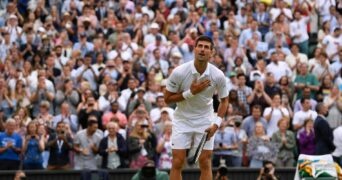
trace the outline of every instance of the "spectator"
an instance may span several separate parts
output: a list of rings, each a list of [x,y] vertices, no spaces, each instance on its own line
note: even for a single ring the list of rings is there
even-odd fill
[[[237,90],[238,96],[239,101],[242,102],[246,110],[247,114],[249,114],[250,110],[249,108],[248,101],[247,101],[250,97],[252,94],[252,89],[246,85],[246,76],[243,74],[238,74],[237,76],[238,82],[238,86]]]
[[[265,130],[261,122],[257,122],[255,126],[255,130],[253,136],[249,137],[247,151],[251,161],[250,162],[250,167],[255,167],[259,168],[263,166],[262,165],[263,161],[267,160],[271,161],[275,161],[277,156],[277,149],[270,140],[270,138],[265,134]],[[259,147],[264,147],[262,148]]]
[[[266,67],[266,71],[272,73],[274,77],[275,81],[275,82],[279,82],[280,78],[284,76],[290,76],[291,78],[292,72],[292,71],[288,65],[287,64],[287,63],[282,61],[281,57],[280,57],[278,52],[272,52],[270,59],[271,61]]]
[[[16,124],[15,120],[9,118],[6,122],[6,128],[5,132],[0,133],[0,140],[1,144],[0,149],[0,169],[3,170],[18,170],[19,168],[20,162],[20,158],[19,156],[22,151],[22,139],[19,134],[18,135],[15,131]]]
[[[87,124],[87,128],[79,131],[76,135],[74,139],[74,149],[76,153],[75,158],[75,165],[74,169],[79,170],[85,169],[89,169],[93,170],[98,169],[96,155],[98,154],[99,150],[99,146],[100,142],[103,137],[103,133],[102,131],[98,129],[98,120],[93,117],[89,117]]]
[[[168,172],[164,172],[157,169],[154,162],[150,160],[149,160],[143,165],[142,169],[137,172],[132,178],[132,180],[136,180],[151,179],[165,180],[169,180],[169,177],[167,173]]]
[[[231,113],[228,114],[231,116],[243,116],[247,115],[246,109],[243,103],[239,100],[238,95],[238,94],[237,90],[232,89],[229,93],[229,104],[230,102],[229,108],[231,109]]]
[[[99,148],[99,153],[102,157],[102,163],[101,168],[107,169],[111,169],[122,168],[126,167],[126,163],[125,159],[127,155],[127,147],[125,139],[118,133],[119,129],[119,125],[118,124],[113,122],[109,122],[106,126],[108,131],[108,136],[103,138],[100,143]]]
[[[296,141],[294,133],[292,131],[288,130],[289,126],[289,120],[285,118],[281,118],[278,122],[279,131],[275,132],[272,137],[272,142],[276,143],[278,145],[279,149],[277,157],[276,166],[279,167],[293,167],[294,165],[294,150],[296,147]]]
[[[328,107],[322,103],[318,103],[316,107],[316,112],[317,110],[318,115],[314,123],[315,141],[315,154],[318,155],[330,154],[331,153],[335,150],[335,146],[333,143],[333,133],[326,119],[326,117],[328,113]]]
[[[311,91],[309,87],[307,86],[303,88],[303,98],[311,100],[310,101],[310,108],[311,110],[315,110],[316,104],[317,106],[317,101],[313,98],[311,98]],[[301,99],[299,99],[295,101],[294,106],[294,113],[298,112],[299,111],[303,110],[303,105],[302,107]]]
[[[119,127],[122,128],[126,127],[127,123],[127,119],[126,115],[122,113],[119,109],[119,105],[117,101],[115,101],[111,103],[111,109],[110,111],[105,113],[102,117],[102,122],[103,126],[106,126],[109,121],[114,117],[118,118],[119,122]]]
[[[163,169],[171,169],[172,161],[172,152],[171,141],[172,125],[171,121],[166,121],[162,132],[160,136],[158,136],[158,144],[156,148],[156,152],[159,154],[158,167],[158,168]]]
[[[61,89],[57,90],[55,100],[56,109],[54,113],[59,114],[61,110],[60,108],[64,102],[68,104],[69,105],[68,108],[70,108],[70,112],[73,114],[77,114],[76,109],[80,101],[80,98],[78,93],[74,88],[73,83],[71,79],[67,79],[63,81],[63,86]]]
[[[283,118],[289,118],[289,114],[288,110],[284,107],[281,106],[281,99],[279,94],[277,94],[273,96],[272,101],[272,105],[264,110],[263,116],[266,120],[268,124],[267,129],[267,135],[270,137],[272,137],[273,133],[277,131],[278,131],[278,129],[277,125],[280,119]]]
[[[292,44],[291,47],[291,54],[287,55],[285,60],[288,65],[292,70],[293,72],[296,68],[296,66],[298,63],[302,63],[306,64],[308,63],[308,59],[307,55],[299,52],[299,46],[296,44]]]
[[[299,65],[299,73],[296,77],[294,81],[295,82],[295,86],[297,97],[297,99],[301,99],[303,96],[303,89],[306,85],[307,86],[310,88],[311,92],[310,97],[313,98],[318,90],[319,90],[319,83],[317,78],[313,75],[309,73],[308,72],[308,65],[303,63]]]
[[[149,160],[155,160],[156,154],[157,139],[156,139],[155,135],[144,128],[148,128],[148,124],[146,122],[142,121],[137,121],[134,126],[134,127],[127,140],[128,147],[128,151],[130,155],[130,168],[136,169],[141,168],[142,168],[145,163]]]
[[[40,104],[39,115],[38,113],[36,118],[37,118],[39,123],[42,124],[43,124],[48,127],[51,127],[52,125],[53,118],[52,114],[49,113],[50,105],[51,104],[47,101],[42,101]]]
[[[299,136],[299,148],[300,154],[315,155],[315,138],[314,127],[313,129],[314,122],[313,120],[309,118],[304,121],[304,128],[298,132]]]
[[[172,121],[169,115],[169,111],[168,113],[167,108],[163,108],[161,111],[160,119],[156,122],[154,124],[154,132],[155,134],[158,138],[161,137],[161,136],[165,130],[165,126],[170,122]]]
[[[163,109],[167,110],[169,116],[172,121],[173,117],[174,109],[171,108],[167,106],[167,104],[165,102],[164,96],[157,96],[156,99],[156,105],[157,107],[151,109],[150,114],[151,120],[155,123],[156,123],[160,120],[161,114],[161,110]]]
[[[79,123],[82,129],[83,129],[87,128],[88,124],[87,120],[91,117],[91,116],[95,118],[98,124],[98,128],[100,129],[104,128],[102,126],[101,115],[100,110],[99,112],[95,104],[96,102],[94,97],[90,96],[89,98],[88,96],[86,103],[87,101],[86,107],[81,110],[78,115]]]
[[[47,148],[49,151],[50,155],[49,157],[47,169],[52,170],[65,170],[70,169],[71,161],[69,155],[69,154],[73,148],[72,140],[70,132],[67,131],[66,127],[66,123],[62,121],[59,121],[56,126],[56,130],[55,128],[56,133],[50,135],[47,143]]]
[[[131,114],[134,110],[137,107],[142,104],[146,109],[148,113],[149,111],[150,113],[152,106],[152,104],[148,101],[144,99],[144,97],[146,90],[143,88],[138,88],[138,90],[136,92],[136,99],[130,99],[128,103],[127,112],[129,114]]]
[[[261,106],[259,105],[254,105],[252,108],[252,115],[249,116],[244,119],[242,123],[242,129],[244,129],[247,134],[248,138],[249,137],[253,136],[254,130],[255,132],[255,127],[256,123],[260,122],[263,126],[263,127],[267,127],[267,123],[265,119],[261,116],[263,111]]]
[[[330,95],[326,96],[323,101],[323,103],[327,106],[329,110],[328,114],[326,118],[331,128],[335,129],[336,128],[340,125],[342,124],[342,95],[341,91],[339,91],[337,87],[333,86],[331,89],[331,91]]]
[[[23,147],[22,149],[24,157],[23,168],[26,169],[35,169],[39,170],[43,169],[43,164],[42,166],[43,160],[42,153],[45,148],[45,136],[39,136],[38,133],[38,127],[36,122],[32,121],[27,126],[27,132],[23,143]]]
[[[63,122],[68,125],[71,129],[73,134],[76,134],[79,129],[79,125],[78,118],[76,115],[71,113],[70,107],[69,103],[65,102],[64,101],[61,105],[60,109],[61,113],[53,117],[52,124],[52,128],[56,128],[58,123],[61,122]]]
[[[298,10],[294,12],[294,21],[290,23],[290,35],[292,39],[293,37],[293,43],[297,44],[299,48],[301,53],[305,54],[309,54],[309,38],[307,30],[307,24],[310,20],[310,18],[308,17],[302,17],[301,13]]]
[[[341,128],[342,126],[340,126],[336,128],[333,132],[334,139],[333,142],[336,148],[332,154],[334,158],[335,162],[336,162],[341,166],[342,163],[341,158],[341,147],[342,149],[341,142],[341,136],[342,138],[341,134],[342,130]]]
[[[85,80],[89,82],[91,90],[95,91],[98,87],[97,83],[99,74],[99,71],[93,67],[91,65],[92,57],[91,53],[84,54],[83,65],[77,69],[75,73],[73,78],[77,79],[77,81]]]
[[[264,86],[262,81],[258,80],[256,80],[254,86],[254,88],[251,94],[247,100],[247,101],[250,105],[250,107],[257,104],[261,106],[263,111],[267,106],[268,106],[272,104],[272,100],[271,99],[267,94],[264,89]]]
[[[310,99],[306,98],[302,98],[301,101],[300,101],[303,108],[303,109],[299,111],[294,114],[294,117],[292,121],[293,127],[294,130],[297,131],[304,127],[304,121],[309,118],[310,119],[316,119],[317,115],[317,112],[310,109],[311,105],[310,104]]]

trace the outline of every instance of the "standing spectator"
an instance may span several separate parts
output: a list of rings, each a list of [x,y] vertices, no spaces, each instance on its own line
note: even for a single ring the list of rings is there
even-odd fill
[[[289,118],[289,114],[288,110],[284,107],[281,106],[281,99],[279,94],[277,94],[273,96],[272,101],[272,105],[264,110],[264,114],[263,115],[267,122],[268,123],[267,128],[267,135],[270,137],[272,137],[273,133],[279,130],[277,125],[280,119],[285,117],[288,118]]]
[[[73,148],[71,136],[70,135],[66,128],[66,124],[61,121],[57,123],[57,125],[56,130],[55,128],[56,133],[50,135],[47,144],[47,150],[48,148],[50,154],[49,157],[47,169],[50,170],[66,170],[71,168],[70,165],[71,161],[70,160],[69,154]]]
[[[315,76],[308,72],[308,65],[304,63],[301,63],[299,66],[299,73],[296,77],[294,81],[295,83],[295,87],[296,91],[297,99],[301,99],[303,96],[303,91],[304,87],[308,86],[310,88],[311,92],[310,96],[312,97],[310,98],[314,98],[316,93],[319,89],[319,82],[317,78]]]
[[[238,95],[238,94],[237,90],[232,89],[229,93],[229,109],[231,109],[231,113],[229,113],[229,116],[241,116],[243,117],[247,115],[246,108],[243,103],[239,100]]]
[[[87,127],[88,123],[87,121],[90,117],[94,117],[97,120],[98,124],[98,128],[100,129],[104,128],[102,126],[101,116],[101,112],[99,111],[98,110],[95,105],[96,102],[94,97],[93,96],[89,96],[91,97],[88,97],[86,103],[85,108],[82,109],[78,114],[79,123],[82,129],[88,128]]]
[[[289,120],[285,118],[281,118],[278,122],[279,131],[275,132],[272,137],[272,142],[276,143],[279,147],[279,151],[277,157],[276,166],[279,167],[293,167],[294,165],[294,150],[296,147],[296,139],[294,134],[292,131],[288,130],[289,126]]]
[[[310,99],[306,98],[302,98],[301,101],[300,101],[303,108],[303,109],[295,113],[294,116],[292,123],[293,125],[293,129],[296,131],[304,127],[304,121],[309,118],[312,119],[316,119],[317,115],[317,112],[310,109],[311,106]]]
[[[253,136],[253,134],[255,130],[255,126],[258,122],[262,123],[263,127],[267,127],[267,123],[265,119],[262,117],[262,113],[263,111],[261,106],[257,104],[252,107],[252,115],[249,116],[244,119],[242,123],[242,129],[244,129],[247,134],[248,138],[249,137]]]
[[[307,64],[308,62],[308,58],[306,54],[302,53],[299,52],[299,46],[296,44],[292,44],[291,47],[291,54],[290,54],[286,56],[285,60],[288,65],[293,71],[296,70],[296,67],[298,63],[303,63]]]
[[[56,128],[58,123],[60,122],[64,122],[66,124],[70,127],[73,134],[76,134],[79,129],[79,125],[78,118],[76,115],[71,113],[70,105],[66,102],[65,102],[61,104],[60,113],[53,117],[52,124],[52,128]]]
[[[118,118],[119,122],[120,129],[126,127],[127,123],[127,119],[126,115],[119,110],[119,105],[117,101],[115,101],[111,103],[111,107],[110,111],[105,113],[102,117],[102,125],[104,126],[108,125],[107,124],[113,117]]]
[[[22,139],[19,134],[18,134],[14,131],[16,127],[16,121],[12,119],[8,119],[6,122],[6,128],[5,132],[0,133],[0,143],[1,141],[0,150],[0,169],[3,170],[18,170],[19,168],[20,160],[19,156],[22,151]]]
[[[137,169],[142,168],[144,164],[148,159],[151,160],[155,160],[156,154],[157,139],[156,138],[154,134],[145,129],[149,126],[146,122],[142,121],[137,121],[135,124],[133,129],[128,138],[127,137],[128,152],[130,155],[130,168]]]
[[[331,89],[331,91],[330,95],[326,96],[323,101],[323,103],[327,106],[329,110],[328,114],[326,118],[331,128],[335,129],[336,128],[340,125],[342,124],[342,95],[341,91],[339,91],[337,87],[333,86]]]
[[[311,100],[310,101],[310,108],[311,110],[315,110],[316,104],[317,106],[317,101],[313,98],[311,96],[311,92],[310,87],[307,86],[303,88],[303,98]],[[299,99],[295,101],[294,106],[294,113],[299,112],[297,111],[303,110],[303,105],[302,107],[301,99]]]
[[[276,82],[279,82],[280,78],[284,76],[290,76],[291,78],[292,72],[292,71],[286,62],[282,61],[282,60],[278,52],[274,51],[276,52],[272,52],[270,59],[272,61],[267,65],[266,70],[267,72],[271,72],[274,76]]]
[[[336,128],[333,132],[334,139],[333,142],[336,148],[332,154],[337,163],[341,166],[342,162],[342,140],[341,142],[342,134],[342,126],[340,126]]]
[[[334,29],[332,33],[325,36],[322,41],[322,47],[324,52],[328,55],[328,59],[335,62],[339,60],[339,54],[338,56],[340,49],[339,51],[339,47],[342,45],[341,42],[340,37],[341,31],[342,30],[338,27]]]
[[[22,149],[24,158],[23,163],[24,169],[35,169],[39,170],[43,169],[43,161],[42,152],[44,151],[45,147],[45,139],[44,135],[39,137],[38,132],[38,128],[37,123],[33,121],[28,124],[27,129],[27,133],[26,133]]]
[[[238,86],[237,90],[238,96],[239,101],[242,102],[246,110],[246,111],[248,115],[250,111],[248,103],[248,100],[252,94],[252,89],[248,86],[246,84],[246,76],[243,74],[238,74],[237,76],[238,82]]]
[[[76,110],[78,103],[79,105],[80,99],[79,95],[75,88],[71,79],[65,79],[63,83],[63,87],[59,90],[57,90],[55,98],[55,102],[56,108],[55,113],[58,114],[61,112],[60,107],[61,107],[63,103],[67,103],[69,106],[70,110],[72,114],[76,114],[77,113]]]
[[[247,100],[247,101],[250,105],[250,107],[254,106],[255,105],[259,105],[262,107],[262,111],[268,106],[272,104],[272,101],[268,94],[265,92],[263,82],[259,80],[256,80],[254,86],[254,88],[251,94]]]
[[[316,107],[316,112],[317,110],[318,115],[314,123],[315,140],[316,144],[315,147],[315,154],[318,155],[323,155],[332,153],[335,149],[335,145],[333,143],[333,133],[326,119],[326,117],[328,113],[328,107],[322,103],[318,103]]]
[[[298,132],[299,134],[299,148],[300,154],[315,155],[315,135],[313,125],[314,125],[314,121],[311,119],[306,119],[304,122],[304,129],[303,129]]]
[[[75,160],[75,167],[73,167],[77,170],[88,169],[94,170],[98,168],[97,165],[97,160],[96,155],[98,154],[98,150],[99,144],[101,140],[103,137],[103,133],[102,131],[98,129],[98,123],[96,119],[90,117],[88,120],[87,124],[87,128],[79,131],[76,135],[74,141],[74,150],[76,151]]]
[[[164,96],[157,96],[156,99],[156,103],[157,107],[151,109],[150,114],[151,119],[155,124],[158,120],[159,121],[161,115],[161,111],[162,109],[166,109],[169,115],[171,120],[173,119],[173,117],[174,109],[171,108],[167,106],[167,104],[165,102]]]
[[[172,125],[171,121],[166,121],[161,136],[158,137],[158,144],[156,148],[156,151],[159,155],[158,167],[161,169],[171,169],[172,161],[172,150],[171,141]]]
[[[297,44],[299,48],[301,53],[308,55],[309,53],[309,38],[307,30],[307,23],[309,22],[310,18],[311,17],[302,17],[300,11],[296,10],[294,13],[294,21],[290,23],[290,35],[292,39],[293,37],[293,43]]]
[[[92,55],[91,53],[87,53],[84,58],[83,65],[77,69],[74,75],[75,75],[75,79],[80,82],[80,81],[84,79],[90,83],[91,90],[95,91],[96,89],[97,91],[97,84],[99,73],[99,71],[91,65],[92,59]]]
[[[113,169],[126,167],[126,163],[125,160],[127,151],[127,147],[125,139],[118,133],[119,129],[119,124],[112,122],[107,123],[108,136],[103,138],[100,143],[99,148],[99,153],[102,157],[102,163],[101,168],[108,169]]]
[[[142,105],[146,108],[147,112],[150,112],[152,107],[152,104],[144,98],[145,93],[146,91],[145,89],[141,87],[142,88],[138,88],[136,92],[136,98],[134,99],[131,98],[128,103],[127,112],[129,114],[131,114],[134,110],[134,109],[140,105]]]
[[[266,80],[264,88],[266,93],[267,93],[269,97],[273,97],[276,94],[281,94],[281,89],[277,86],[274,74],[272,72],[268,72],[267,74],[266,72]],[[283,75],[282,77],[284,77]]]
[[[277,156],[277,149],[270,140],[270,138],[265,134],[265,130],[261,122],[257,122],[255,126],[255,130],[253,136],[249,138],[248,142],[247,152],[251,160],[249,165],[250,167],[261,168],[263,164],[263,161],[267,160],[271,161],[275,161]]]

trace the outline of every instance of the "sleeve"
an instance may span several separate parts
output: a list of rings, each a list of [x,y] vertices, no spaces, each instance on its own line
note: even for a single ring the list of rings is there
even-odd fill
[[[324,45],[328,45],[329,43],[328,36],[325,36],[322,41],[323,46]]]
[[[287,142],[285,143],[285,147],[290,150],[294,148],[296,145],[295,137],[293,133],[291,132],[286,132],[288,133],[286,139],[287,137]]]
[[[105,142],[105,138],[104,138],[100,141],[99,150],[99,155],[104,156],[106,156],[108,153],[106,151],[107,148]]]
[[[181,84],[179,74],[177,70],[177,69],[173,71],[167,80],[166,87],[166,89],[170,92],[174,93],[178,92],[179,88]]]
[[[270,114],[271,110],[271,108],[269,107],[265,109],[263,115],[264,117]]]
[[[298,113],[295,113],[293,119],[292,124],[295,125],[299,124],[299,122]]]
[[[217,90],[219,98],[223,98],[228,96],[228,91],[227,87],[226,80],[223,74],[218,78],[217,86]]]

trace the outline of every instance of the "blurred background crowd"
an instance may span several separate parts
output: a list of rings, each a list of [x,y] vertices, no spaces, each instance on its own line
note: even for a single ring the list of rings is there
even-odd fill
[[[320,154],[315,146],[326,147],[325,153],[332,153],[337,160],[342,154],[342,15],[342,0],[190,0],[186,1],[180,0],[106,0],[0,0],[0,132],[0,170],[21,168],[28,169],[93,169],[140,168],[149,160],[153,160],[159,168],[170,168],[172,159],[170,138],[172,131],[172,121],[175,104],[165,104],[163,93],[169,73],[176,67],[195,58],[193,52],[196,38],[200,35],[210,36],[214,42],[215,54],[210,61],[225,73],[229,90],[229,106],[226,117],[216,136],[213,162],[214,168],[224,163],[228,166],[239,166],[261,167],[264,160],[272,160],[277,167],[294,166],[297,154]],[[329,126],[314,127],[316,118],[322,116]],[[214,95],[214,108],[217,109],[218,101]]]

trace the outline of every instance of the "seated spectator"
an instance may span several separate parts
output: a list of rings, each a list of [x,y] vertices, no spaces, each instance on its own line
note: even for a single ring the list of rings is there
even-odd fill
[[[247,101],[250,105],[250,107],[257,104],[261,106],[262,107],[262,111],[267,107],[270,105],[271,105],[272,101],[271,99],[265,91],[264,89],[264,85],[262,81],[258,80],[256,80],[254,86],[254,88],[251,94],[247,99]]]
[[[279,131],[275,132],[272,137],[272,143],[273,141],[277,145],[279,149],[277,157],[276,166],[279,167],[293,167],[294,165],[294,150],[296,147],[296,139],[294,134],[292,131],[288,130],[289,126],[289,120],[286,118],[281,118],[278,122]]]
[[[313,119],[309,119],[311,118],[304,120],[304,129],[303,129],[298,132],[299,134],[299,138],[298,143],[299,141],[299,148],[300,154],[315,155],[315,135],[313,126],[314,122]]]
[[[248,143],[247,149],[247,153],[250,158],[250,163],[249,167],[260,168],[262,167],[263,163],[263,161],[268,160],[273,162],[276,161],[278,149],[277,148],[270,140],[270,139],[265,133],[265,129],[262,124],[261,122],[257,122],[255,126],[255,130],[253,136],[249,138]]]
[[[107,169],[111,169],[122,168],[126,167],[126,163],[125,159],[127,154],[127,147],[125,139],[118,133],[119,129],[119,125],[117,123],[113,122],[109,122],[107,125],[108,135],[101,140],[99,147],[99,153],[102,157],[102,163],[101,168]]]
[[[27,132],[24,139],[22,151],[23,151],[24,158],[23,167],[24,169],[28,169],[30,170],[35,169],[40,170],[38,169],[43,169],[43,161],[42,152],[44,151],[45,147],[45,136],[39,136],[38,133],[38,126],[37,122],[33,121],[27,125]]]
[[[228,107],[232,109],[232,112],[228,115],[231,116],[242,116],[242,117],[247,115],[246,108],[243,103],[239,100],[238,95],[238,94],[237,90],[232,89],[229,93],[229,101],[230,107]]]
[[[50,154],[49,157],[47,169],[52,170],[63,170],[70,169],[70,163],[71,163],[69,155],[73,148],[71,134],[67,131],[66,127],[66,123],[62,121],[61,121],[57,123],[55,131],[56,133],[50,135],[47,144],[47,150],[48,148]]]
[[[99,144],[101,140],[103,137],[103,133],[102,131],[98,129],[98,124],[97,119],[93,117],[89,117],[87,124],[87,128],[79,131],[76,135],[74,139],[74,149],[76,153],[75,158],[75,165],[74,169],[78,170],[87,169],[94,170],[98,168],[97,165],[97,160],[96,155],[98,154],[98,150]]]
[[[133,129],[127,139],[128,148],[128,152],[130,155],[130,168],[137,169],[142,168],[145,163],[146,163],[148,159],[153,160],[155,160],[156,154],[157,139],[156,138],[154,134],[144,128],[148,128],[148,124],[144,121],[137,121],[135,124]]]
[[[15,131],[16,124],[15,120],[9,118],[6,122],[6,128],[5,132],[0,133],[0,143],[1,141],[0,148],[0,170],[18,170],[19,168],[20,162],[20,158],[19,156],[22,151],[22,139],[19,134],[18,135]]]
[[[255,132],[255,127],[256,123],[261,122],[263,125],[263,127],[267,127],[267,123],[265,119],[261,116],[263,111],[260,105],[254,105],[252,108],[252,115],[249,116],[244,119],[242,123],[242,129],[244,129],[247,134],[248,138],[249,137],[253,136],[254,130]]]
[[[156,151],[159,155],[158,168],[163,169],[171,169],[172,161],[172,153],[171,140],[172,128],[172,124],[170,121],[166,121],[164,126],[163,131],[161,136],[158,136],[158,144],[156,148]]]

